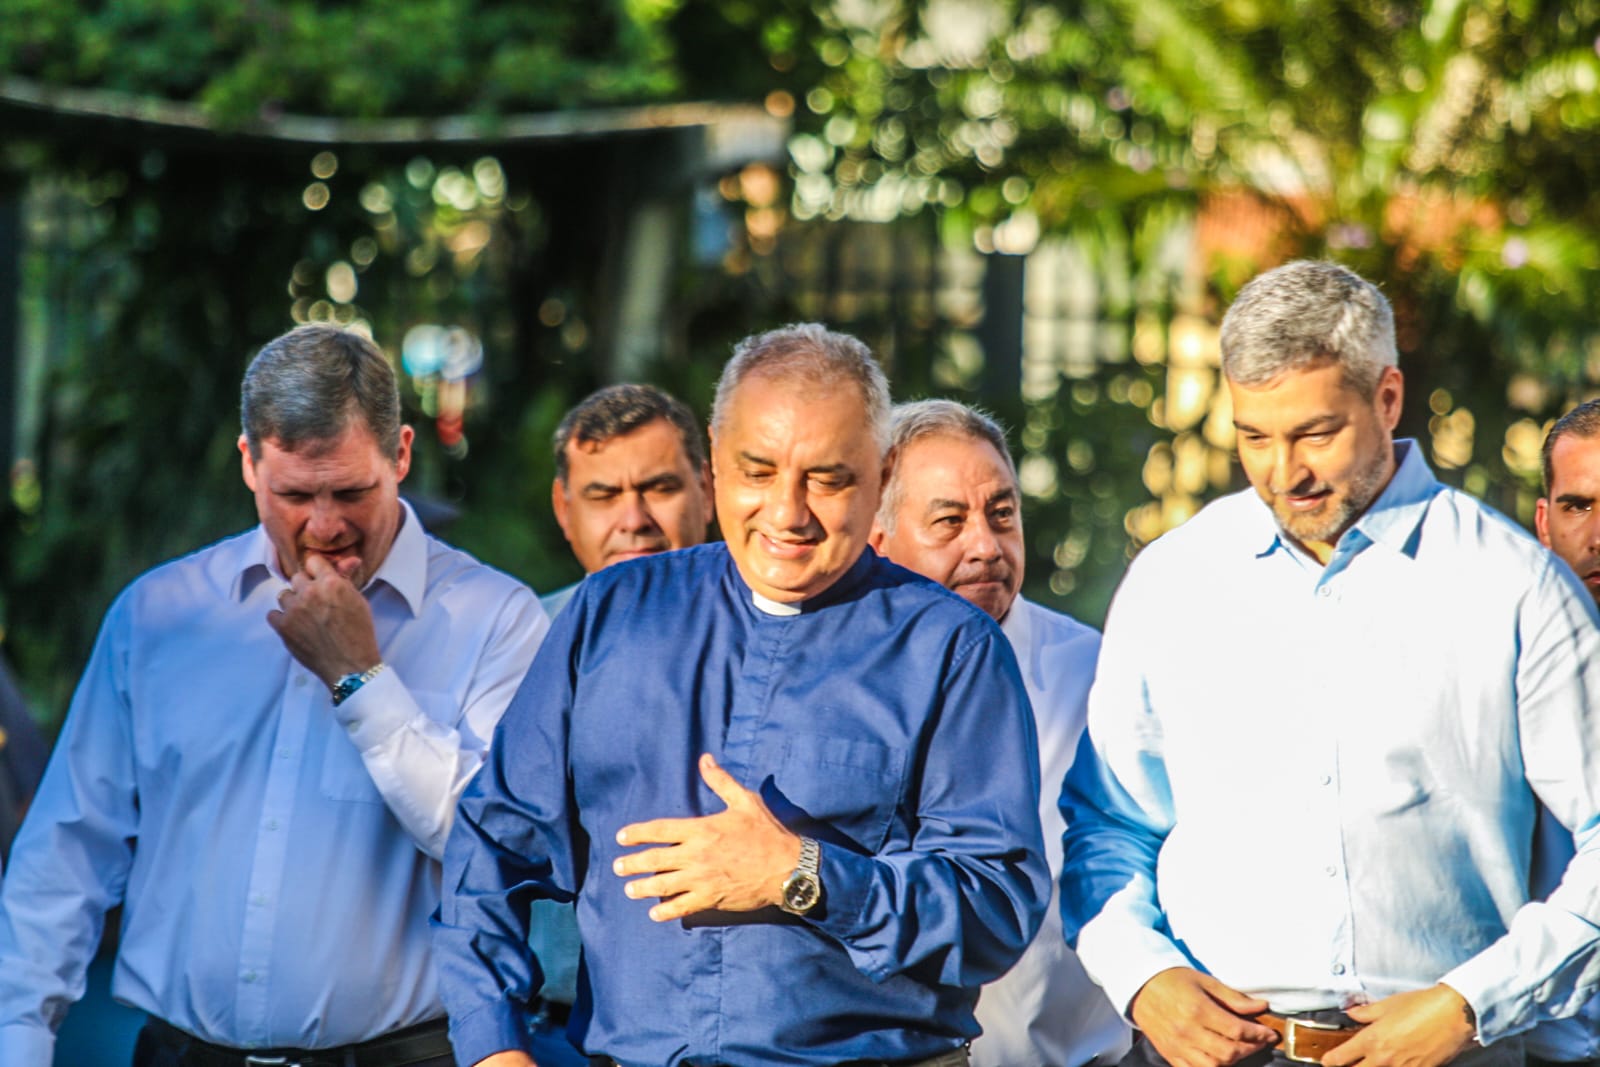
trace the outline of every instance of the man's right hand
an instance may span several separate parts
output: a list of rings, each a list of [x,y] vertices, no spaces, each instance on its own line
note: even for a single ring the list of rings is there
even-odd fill
[[[479,1061],[473,1067],[536,1067],[534,1061],[527,1053],[517,1050],[508,1050],[493,1054],[486,1058]]]
[[[1277,1043],[1278,1033],[1246,1017],[1268,1011],[1269,1003],[1248,996],[1192,968],[1176,967],[1159,972],[1140,989],[1129,1006],[1133,1023],[1172,1067],[1225,1067]]]

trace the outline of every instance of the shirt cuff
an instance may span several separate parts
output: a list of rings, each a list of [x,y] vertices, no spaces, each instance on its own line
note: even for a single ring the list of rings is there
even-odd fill
[[[861,855],[827,842],[820,842],[819,879],[823,888],[823,902],[819,914],[808,917],[809,921],[841,943],[845,948],[857,970],[873,981],[880,981],[894,971],[894,961],[876,953],[860,949],[855,942],[865,926],[877,864],[874,857]]]
[[[1595,928],[1577,916],[1548,904],[1536,903],[1523,906],[1513,918],[1509,933],[1444,975],[1439,981],[1455,990],[1470,1004],[1477,1017],[1479,1042],[1485,1045],[1528,1029],[1550,1015],[1546,1005],[1581,1001],[1575,986],[1587,962],[1593,959]],[[1573,946],[1584,949],[1574,954]]]
[[[1100,985],[1115,1007],[1125,1018],[1129,1018],[1132,1001],[1150,980],[1163,971],[1177,967],[1194,968],[1195,964],[1170,938],[1151,928],[1126,924],[1092,923],[1080,932],[1077,943],[1078,956],[1093,979]]]
[[[524,1012],[511,1001],[502,999],[484,1005],[460,1017],[451,1016],[449,1022],[449,1038],[458,1063],[475,1064],[495,1053],[516,1050],[531,1054]]]
[[[54,1054],[55,1037],[48,1029],[16,1023],[0,1026],[0,1063],[12,1067],[51,1067]]]
[[[332,710],[335,718],[346,730],[359,751],[366,753],[379,746],[408,723],[416,710],[415,702],[392,666],[387,667]]]

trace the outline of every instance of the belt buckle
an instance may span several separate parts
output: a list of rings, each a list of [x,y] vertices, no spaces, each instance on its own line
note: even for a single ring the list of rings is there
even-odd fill
[[[1287,1059],[1302,1063],[1320,1063],[1320,1058],[1300,1054],[1298,1048],[1298,1034],[1300,1030],[1337,1031],[1343,1029],[1340,1025],[1307,1019],[1284,1018],[1286,1031],[1283,1054]]]
[[[303,1067],[300,1060],[292,1060],[285,1056],[261,1056],[246,1054],[244,1058],[245,1067]]]

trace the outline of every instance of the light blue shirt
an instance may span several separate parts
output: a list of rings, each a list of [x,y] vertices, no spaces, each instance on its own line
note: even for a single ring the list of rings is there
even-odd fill
[[[366,589],[387,668],[335,710],[327,688],[291,657],[265,619],[285,585],[269,541],[259,528],[153,570],[125,589],[109,611],[38,795],[19,835],[0,897],[0,1062],[9,1067],[47,1067],[59,1019],[80,994],[108,907],[125,904],[112,994],[208,1041],[236,1047],[327,1047],[358,1041],[440,1016],[427,919],[438,903],[439,856],[459,798],[549,623],[527,588],[427,535],[408,508],[391,551]]]
[[[1525,1047],[1529,1054],[1553,1061],[1570,1062],[1600,1059],[1600,996],[1591,999],[1577,1015],[1543,1023],[1527,1034]],[[1541,811],[1536,836],[1532,882],[1532,892],[1535,898],[1542,898],[1555,888],[1574,853],[1573,837],[1545,811]]]
[[[1149,978],[1171,966],[1196,966],[1284,1011],[1338,1007],[1446,982],[1472,1004],[1485,1043],[1577,1009],[1600,982],[1600,643],[1594,603],[1565,566],[1504,517],[1433,478],[1414,443],[1400,442],[1398,471],[1379,498],[1343,537],[1325,568],[1281,536],[1267,506],[1250,490],[1222,499],[1147,548],[1133,563],[1110,612],[1089,713],[1088,740],[1068,776],[1061,804],[1068,824],[1062,891],[1065,926],[1088,968],[1123,1009]],[[1538,799],[1576,836],[1577,853],[1547,902],[1530,902],[1529,869]]]

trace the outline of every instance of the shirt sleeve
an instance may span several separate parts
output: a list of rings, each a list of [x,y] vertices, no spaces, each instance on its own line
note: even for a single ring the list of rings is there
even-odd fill
[[[1507,934],[1447,974],[1441,980],[1466,998],[1477,1014],[1480,1041],[1485,1043],[1529,1029],[1541,1020],[1571,1016],[1600,988],[1600,636],[1592,598],[1553,556],[1524,602],[1518,621],[1520,655],[1515,679],[1518,725],[1526,779],[1541,802],[1573,835],[1576,852],[1548,899],[1527,903],[1514,914]]]
[[[825,893],[823,909],[811,921],[843,944],[857,970],[876,981],[907,971],[947,986],[975,987],[1000,975],[1015,963],[1040,926],[1050,893],[1038,814],[1038,753],[1032,714],[1009,643],[994,629],[955,655],[943,691],[940,710],[913,775],[913,830],[908,847],[868,856],[828,842],[821,845],[821,880]]]
[[[401,668],[390,665],[334,709],[334,715],[347,730],[377,788],[394,816],[425,854],[440,859],[460,795],[484,761],[488,741],[550,625],[536,597],[520,584],[499,603],[496,619],[466,689],[455,723],[445,723],[423,710],[406,687]]]
[[[10,1067],[50,1067],[57,1029],[69,1006],[83,995],[86,970],[98,947],[106,911],[123,899],[140,818],[126,673],[128,654],[126,593],[107,615],[38,792],[15,842],[0,894],[0,1062]]]
[[[449,1016],[451,1040],[461,1063],[474,1063],[496,1052],[514,1049],[529,1051],[526,1021],[529,1003],[542,986],[543,975],[528,943],[530,903],[535,899],[575,900],[579,881],[573,858],[581,837],[570,792],[570,773],[552,773],[552,768],[569,768],[567,737],[573,694],[571,665],[581,611],[569,606],[556,621],[498,727],[484,769],[464,790],[444,851],[440,909],[435,920],[434,944],[442,998]]]
[[[1151,703],[1140,662],[1158,642],[1151,637],[1160,620],[1141,610],[1137,562],[1118,594],[1109,614],[1089,703],[1087,728],[1061,791],[1060,809],[1065,822],[1060,900],[1064,936],[1119,1011],[1126,1013],[1133,998],[1149,979],[1164,969],[1194,965],[1171,938],[1156,892],[1157,856],[1176,819],[1165,762],[1163,730]]]

